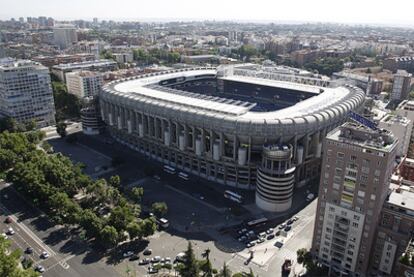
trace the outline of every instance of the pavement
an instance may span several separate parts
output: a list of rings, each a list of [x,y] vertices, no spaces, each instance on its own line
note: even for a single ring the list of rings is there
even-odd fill
[[[177,253],[185,251],[189,240],[193,245],[197,258],[201,259],[201,255],[208,247],[211,251],[211,262],[215,268],[221,268],[224,261],[228,264],[233,273],[252,269],[257,276],[270,277],[281,276],[281,266],[286,258],[292,259],[294,263],[292,272],[300,273],[303,269],[296,262],[296,251],[301,248],[310,248],[311,238],[308,231],[313,229],[316,200],[310,203],[304,202],[307,187],[297,191],[293,203],[294,209],[288,213],[278,214],[253,212],[249,206],[253,206],[254,192],[244,192],[246,202],[244,206],[239,206],[223,197],[224,186],[190,175],[190,180],[183,180],[174,175],[162,172],[162,165],[117,143],[110,143],[107,136],[90,137],[79,135],[76,143],[72,144],[51,135],[48,140],[55,150],[68,155],[73,161],[85,163],[87,174],[93,176],[108,177],[115,174],[121,175],[121,186],[140,186],[145,189],[142,204],[145,211],[156,201],[165,201],[170,209],[167,215],[171,227],[155,234],[139,245],[127,244],[116,254],[109,257],[103,257],[89,248],[86,244],[69,235],[62,226],[52,226],[41,212],[33,208],[12,189],[3,184],[0,188],[0,197],[7,193],[8,199],[1,198],[0,214],[1,216],[0,231],[8,227],[3,222],[6,215],[13,215],[16,223],[12,223],[17,233],[9,238],[13,240],[13,247],[24,249],[29,245],[35,249],[33,256],[34,261],[43,265],[47,269],[43,276],[147,276],[147,266],[139,266],[137,262],[122,258],[122,251],[131,250],[143,258],[142,251],[148,247],[154,251],[151,257],[157,255],[174,259]],[[276,227],[297,212],[300,219],[294,223],[288,237],[283,239],[284,244],[281,249],[274,246],[279,237],[247,249],[244,243],[239,243],[235,237],[235,227],[245,220],[264,215],[270,219],[265,228]],[[124,163],[116,168],[109,168],[96,172],[92,169],[106,165],[115,155],[123,157]],[[160,180],[145,175],[143,171],[144,166],[149,166],[154,169]],[[50,253],[51,257],[45,260],[39,259],[39,253],[44,250]],[[250,255],[250,251],[254,252],[253,259],[246,265]],[[238,213],[233,213],[236,206]]]

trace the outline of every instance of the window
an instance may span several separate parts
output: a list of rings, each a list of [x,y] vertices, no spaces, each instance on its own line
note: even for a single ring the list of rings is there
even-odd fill
[[[365,196],[365,192],[363,191],[358,191],[358,197],[360,197],[364,198]]]
[[[370,198],[373,202],[374,200],[375,202],[376,196],[375,194],[371,194]]]
[[[337,153],[337,158],[342,160],[344,157],[344,153],[340,152]]]
[[[353,222],[352,225],[354,228],[358,228],[359,224],[355,222]]]
[[[353,155],[351,155],[350,158],[351,161],[356,161],[357,157]]]

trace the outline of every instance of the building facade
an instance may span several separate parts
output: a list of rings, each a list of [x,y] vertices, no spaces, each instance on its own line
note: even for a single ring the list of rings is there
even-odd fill
[[[49,72],[47,68],[35,62],[26,60],[16,60],[8,59],[6,60],[0,60],[0,111],[1,115],[13,118],[20,123],[35,121],[38,127],[43,127],[55,124],[55,111],[53,94]]]
[[[413,122],[407,118],[402,116],[389,114],[384,117],[379,121],[378,126],[380,128],[385,129],[393,133],[393,134],[399,141],[397,149],[396,155],[400,157],[406,156],[409,148],[410,142],[413,126]]]
[[[66,75],[68,72],[79,71],[83,70],[86,71],[93,71],[102,72],[111,71],[117,69],[117,64],[115,61],[103,59],[98,60],[70,63],[56,65],[51,68],[52,73],[60,80],[66,82]]]
[[[77,71],[71,72],[66,74],[66,81],[68,92],[75,95],[80,98],[93,96],[97,96],[102,88],[103,84],[103,78],[102,74],[98,72],[86,71]]]
[[[374,244],[376,228],[380,220],[381,207],[387,196],[389,181],[393,170],[398,141],[388,131],[380,130],[373,130],[359,124],[347,122],[328,134],[325,140],[319,195],[313,239],[312,250],[318,260],[338,276],[367,276],[371,250]]]
[[[71,46],[78,41],[77,32],[76,33],[76,28],[72,26],[60,26],[62,27],[57,27],[53,28],[54,43],[61,49],[65,49]]]
[[[390,97],[391,100],[397,100],[401,101],[402,100],[406,100],[411,89],[411,77],[412,75],[408,73],[404,70],[398,70],[396,74],[394,76],[391,94]]]

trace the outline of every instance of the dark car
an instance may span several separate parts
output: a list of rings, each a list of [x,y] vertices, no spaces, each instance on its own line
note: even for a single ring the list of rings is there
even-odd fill
[[[32,254],[33,252],[33,248],[31,247],[27,247],[25,251],[26,254]]]
[[[289,219],[286,224],[289,225],[293,224],[294,220],[293,219]]]
[[[152,249],[145,249],[143,253],[145,255],[151,255],[152,253]]]
[[[134,261],[139,260],[140,256],[139,258],[139,255],[135,255],[137,254],[134,255],[129,258],[130,261]]]
[[[270,240],[274,238],[276,236],[272,234],[271,234],[267,236],[267,240]]]
[[[278,236],[280,235],[281,231],[282,230],[279,230],[275,232],[275,235]]]
[[[289,225],[285,227],[284,231],[287,232],[291,230],[293,228]]]
[[[6,217],[5,222],[5,223],[9,224],[13,222],[12,218],[10,216]]]

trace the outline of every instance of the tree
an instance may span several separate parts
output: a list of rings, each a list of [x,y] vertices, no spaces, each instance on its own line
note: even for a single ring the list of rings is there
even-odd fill
[[[217,276],[220,277],[231,277],[232,274],[226,263],[224,261],[223,266],[223,268],[222,268]]]
[[[204,272],[203,276],[208,277],[212,277],[213,275],[213,269],[210,261],[209,258],[211,250],[208,248],[202,253],[202,257],[206,259],[200,263],[200,269]]]
[[[144,193],[144,189],[141,187],[134,187],[130,192],[130,196],[132,200],[138,203],[140,203],[142,199]]]
[[[147,237],[153,234],[156,230],[157,226],[155,220],[152,218],[149,218],[142,220],[140,226],[141,224],[142,236],[143,237]]]
[[[119,188],[121,183],[121,179],[120,179],[119,175],[113,175],[115,176],[111,176],[109,180],[109,185],[110,185],[116,188]]]
[[[194,253],[191,242],[188,242],[188,246],[186,251],[185,252],[184,260],[183,265],[179,270],[180,275],[183,277],[191,277],[198,276],[199,274],[199,266]]]
[[[52,82],[53,93],[56,112],[56,121],[58,122],[66,119],[75,118],[80,118],[80,111],[82,104],[81,100],[75,95],[67,92],[67,89],[65,84],[59,81],[54,81],[56,82]]]
[[[136,222],[131,222],[131,223],[127,225],[127,231],[131,240],[137,238],[142,238],[142,234],[143,232],[141,228],[141,225]]]
[[[297,250],[297,262],[300,264],[302,264],[304,260],[304,257],[307,252],[308,251],[304,248],[300,248],[302,249]]]
[[[66,136],[67,135],[67,131],[66,130],[67,124],[63,122],[58,122],[56,126],[56,131],[62,138]]]
[[[31,121],[26,122],[25,126],[25,130],[28,131],[32,131],[36,129],[37,125],[35,121],[33,120],[29,120]]]
[[[153,213],[159,217],[165,216],[167,214],[168,210],[167,204],[164,202],[154,202],[151,209]]]
[[[119,235],[115,227],[113,226],[106,225],[101,231],[100,234],[100,240],[105,247],[108,248],[112,248],[117,245]]]
[[[86,236],[90,238],[99,236],[102,229],[103,225],[102,219],[97,216],[93,211],[89,209],[85,209],[82,214],[80,220],[80,225],[84,228],[86,232]]]

